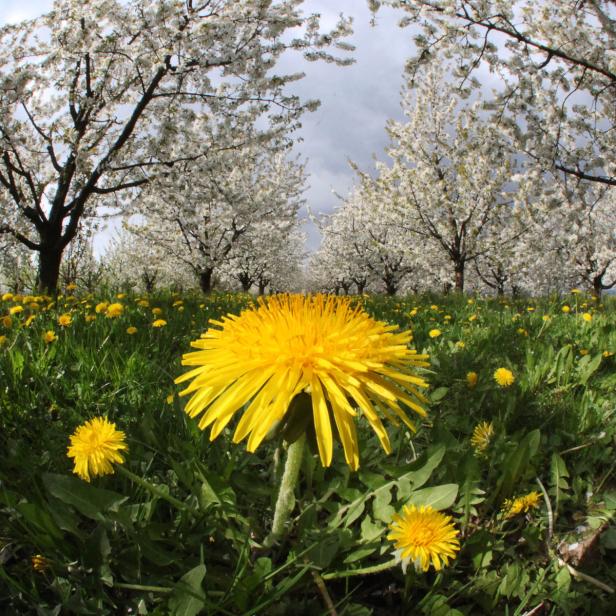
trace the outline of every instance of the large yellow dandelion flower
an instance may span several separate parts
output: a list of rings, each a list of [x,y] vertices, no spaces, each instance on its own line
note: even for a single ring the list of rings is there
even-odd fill
[[[499,386],[503,388],[507,388],[513,384],[515,380],[514,374],[509,370],[505,368],[498,368],[494,373],[494,379]]]
[[[449,559],[454,559],[460,546],[457,536],[459,532],[451,521],[451,516],[447,516],[429,506],[406,505],[401,514],[394,514],[390,528],[389,540],[393,541],[404,570],[409,562],[413,562],[416,570],[427,571],[432,563],[436,571],[449,564]]]
[[[539,492],[533,491],[526,495],[513,499],[508,499],[504,501],[502,510],[506,518],[514,517],[519,514],[528,512],[531,509],[538,508],[539,506],[541,496]]]
[[[196,367],[177,379],[176,383],[194,379],[181,395],[194,394],[186,406],[186,412],[193,418],[204,412],[199,423],[201,430],[211,426],[210,440],[218,436],[240,408],[247,405],[236,427],[233,440],[237,443],[248,437],[247,450],[253,453],[273,427],[286,418],[293,399],[304,391],[304,399],[310,400],[318,450],[323,466],[329,466],[332,459],[333,439],[332,419],[339,435],[347,462],[354,470],[360,466],[355,418],[360,414],[366,417],[386,452],[391,453],[391,445],[378,411],[395,423],[400,419],[411,429],[415,429],[403,407],[408,407],[421,416],[426,414],[422,404],[428,401],[417,389],[426,387],[425,381],[411,372],[414,366],[427,366],[427,357],[407,347],[413,336],[408,332],[394,332],[398,328],[373,319],[360,307],[352,307],[350,299],[318,294],[314,296],[280,295],[259,301],[258,306],[210,323],[219,327],[210,329],[191,345],[200,350],[184,355],[182,364]]]
[[[74,459],[74,467],[73,472],[86,481],[90,482],[90,476],[96,476],[114,473],[112,463],[122,464],[125,460],[119,451],[127,449],[124,432],[117,430],[115,424],[102,417],[87,421],[84,425],[78,427],[70,438],[70,446],[67,452],[68,457]]]

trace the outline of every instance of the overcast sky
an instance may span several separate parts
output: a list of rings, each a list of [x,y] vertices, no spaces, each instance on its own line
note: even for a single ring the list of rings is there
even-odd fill
[[[348,164],[349,158],[366,170],[372,166],[372,154],[382,157],[387,140],[385,125],[388,118],[401,118],[400,100],[404,63],[412,50],[411,31],[396,26],[401,13],[384,9],[379,12],[376,25],[372,26],[366,0],[306,0],[303,6],[306,13],[316,12],[322,14],[322,24],[326,28],[335,24],[340,13],[354,18],[354,35],[348,40],[357,47],[352,55],[357,62],[347,68],[320,62],[307,63],[299,60],[297,55],[283,59],[282,69],[292,72],[303,70],[307,77],[293,85],[293,91],[303,98],[316,98],[322,100],[318,111],[304,115],[301,129],[295,135],[303,140],[295,145],[296,152],[306,159],[309,176],[309,187],[305,195],[310,208],[315,212],[329,211],[338,202],[332,191],[345,196],[354,181],[354,175]],[[53,0],[0,0],[0,24],[13,23],[42,14],[51,8]],[[313,250],[319,243],[318,233],[312,224],[307,224],[308,247]],[[99,252],[109,235],[108,231],[95,242]]]

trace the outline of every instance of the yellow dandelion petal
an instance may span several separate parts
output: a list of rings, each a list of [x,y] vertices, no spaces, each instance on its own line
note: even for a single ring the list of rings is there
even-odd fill
[[[452,522],[451,516],[447,516],[429,506],[406,505],[400,514],[394,514],[388,535],[388,539],[394,542],[397,554],[401,560],[404,570],[411,561],[418,571],[427,571],[432,565],[436,571],[449,564],[449,560],[455,558],[460,546],[457,536],[459,532]]]
[[[126,333],[129,335],[134,335],[138,331],[136,326],[130,326],[126,329]]]
[[[592,316],[590,313],[586,312],[582,314],[582,319],[587,322],[591,322],[593,317]]]
[[[437,337],[441,336],[442,333],[441,330],[437,329],[431,329],[428,333],[429,337],[432,338],[437,338]]]
[[[215,439],[240,410],[244,409],[235,429],[233,442],[247,441],[247,450],[254,451],[273,428],[285,418],[294,399],[301,394],[310,396],[312,402],[305,407],[314,425],[319,456],[324,467],[331,465],[334,438],[333,421],[341,441],[347,463],[355,470],[359,465],[359,450],[355,422],[364,416],[377,435],[385,450],[391,450],[388,436],[380,417],[396,418],[413,427],[403,408],[408,408],[425,417],[425,398],[417,389],[427,387],[425,380],[411,372],[415,368],[428,365],[426,356],[408,348],[411,332],[398,332],[396,327],[372,319],[362,308],[352,306],[350,298],[319,296],[281,295],[259,300],[258,305],[242,311],[240,315],[227,315],[218,321],[210,320],[210,329],[191,345],[198,350],[183,355],[182,364],[194,368],[176,379],[176,383],[192,381],[179,395],[193,394],[185,409],[192,418],[201,415],[199,422],[201,430],[211,426],[210,438]]]
[[[167,325],[167,321],[166,321],[163,319],[155,319],[157,320],[153,321],[152,326],[156,328],[161,328]]]
[[[499,386],[503,388],[507,388],[513,384],[515,380],[514,374],[509,370],[505,368],[498,368],[494,373],[494,379]]]
[[[53,330],[48,330],[42,335],[44,342],[48,344],[57,340],[57,336]]]
[[[127,449],[124,432],[117,430],[115,424],[102,417],[92,419],[78,427],[70,438],[70,445],[67,451],[68,457],[74,459],[74,473],[84,480],[89,482],[91,477],[114,473],[112,463],[122,464],[124,459],[120,451]]]

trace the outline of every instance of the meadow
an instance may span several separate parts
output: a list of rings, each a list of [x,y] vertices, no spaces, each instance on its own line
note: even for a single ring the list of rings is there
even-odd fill
[[[465,296],[353,297],[372,317],[413,331],[413,347],[430,355],[430,366],[421,372],[429,383],[427,417],[416,421],[417,432],[386,422],[392,453],[387,456],[364,417],[357,417],[360,463],[358,471],[349,469],[340,443],[334,443],[332,465],[324,469],[312,448],[304,451],[286,535],[270,545],[268,541],[286,449],[277,434],[249,454],[244,443],[233,444],[229,427],[214,441],[183,411],[187,400],[173,380],[186,371],[179,361],[212,320],[254,306],[256,299],[244,294],[119,294],[102,291],[93,296],[69,288],[56,298],[5,294],[0,302],[0,600],[3,614],[110,614],[343,615],[608,614],[616,586],[616,455],[616,302],[608,297],[602,302],[577,290],[562,297],[489,299]],[[389,534],[393,516],[408,504],[443,512],[458,531],[459,552],[439,570],[400,566]],[[123,463],[114,465],[115,472],[87,481],[75,474],[67,450],[70,436],[89,419],[105,417],[127,436]]]

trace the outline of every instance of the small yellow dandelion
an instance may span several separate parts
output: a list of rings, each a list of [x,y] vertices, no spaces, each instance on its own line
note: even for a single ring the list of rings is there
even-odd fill
[[[87,322],[91,322],[96,320],[97,319],[96,315],[92,314],[89,314],[85,316],[85,321]]]
[[[156,316],[160,316],[162,313],[163,312],[161,308],[157,307],[153,307],[155,308],[152,308],[152,313]]]
[[[126,333],[129,335],[134,335],[138,331],[136,326],[130,326],[126,329]]]
[[[5,335],[0,335],[0,346],[4,345],[7,341],[7,336]]]
[[[169,406],[170,405],[173,403],[174,399],[174,395],[172,394],[168,394],[166,398],[166,402]]]
[[[471,444],[475,451],[475,455],[483,455],[487,449],[494,434],[494,428],[492,422],[485,421],[478,424],[474,429],[471,438]]]
[[[570,306],[568,305],[563,305],[561,309],[562,312],[565,313],[565,314],[570,312],[571,310]]]
[[[474,388],[476,385],[478,381],[478,374],[474,371],[469,371],[466,376],[467,386],[470,388]]]
[[[12,327],[13,320],[12,320],[11,316],[7,315],[3,317],[2,317],[1,321],[4,328],[8,329]]]
[[[614,355],[614,352],[613,352],[606,350],[604,351],[603,351],[602,355],[604,358],[608,358]]]
[[[95,308],[95,312],[98,314],[105,313],[109,305],[109,302],[104,301],[106,302],[101,302],[96,305]]]
[[[66,313],[61,315],[60,315],[57,320],[58,324],[62,327],[68,327],[72,322],[72,317],[70,314]]]
[[[36,315],[31,315],[25,320],[24,325],[26,327],[30,327],[30,326],[35,319],[36,317]]]
[[[161,328],[167,325],[167,321],[166,321],[163,319],[155,319],[157,320],[153,321],[152,326],[156,328]]]
[[[539,492],[534,491],[524,496],[513,499],[508,499],[504,501],[502,510],[506,518],[511,518],[521,513],[525,513],[532,509],[538,508],[541,496]]]
[[[53,330],[49,330],[45,332],[44,332],[42,336],[43,339],[45,343],[51,343],[57,340],[57,336]]]
[[[392,522],[389,527],[391,531],[386,538],[394,542],[396,549],[396,556],[401,560],[404,571],[411,561],[414,565],[416,570],[426,572],[431,564],[437,572],[443,567],[448,565],[450,559],[455,559],[456,553],[461,548],[457,536],[459,532],[452,522],[451,516],[447,516],[429,506],[422,506],[408,505],[403,507],[402,513],[393,515]]]
[[[507,388],[513,384],[515,380],[515,376],[511,371],[506,368],[498,368],[494,373],[494,379],[499,386],[503,388]]]
[[[466,345],[465,346],[465,342],[460,340],[456,342],[456,347],[461,348],[459,349],[464,349]]]
[[[437,338],[437,337],[441,336],[442,333],[441,330],[437,329],[431,329],[428,333],[429,337],[432,338]]]
[[[116,318],[122,315],[124,308],[121,303],[111,303],[107,308],[105,313],[107,318]]]
[[[24,310],[23,306],[19,305],[15,306],[14,306],[9,309],[9,314],[11,315],[15,315],[20,313]]]
[[[9,301],[13,300],[14,296],[12,293],[8,292],[2,295],[2,300],[5,301]]]
[[[32,556],[31,561],[32,567],[36,572],[41,573],[48,569],[50,565],[48,560],[43,556],[39,554],[35,554],[37,555]]]
[[[117,299],[122,300],[126,298],[126,293],[118,293],[116,296]]]
[[[590,313],[586,312],[585,311],[582,315],[582,319],[587,322],[591,322],[593,317],[592,316]]]
[[[471,323],[477,319],[477,315],[475,314],[473,314],[468,317],[468,319]]]
[[[68,458],[74,458],[74,467],[73,472],[89,483],[91,476],[114,474],[112,463],[122,464],[124,459],[120,451],[127,449],[124,432],[116,430],[116,425],[102,416],[88,421],[83,425],[78,427],[70,438],[70,445],[67,451]]]

